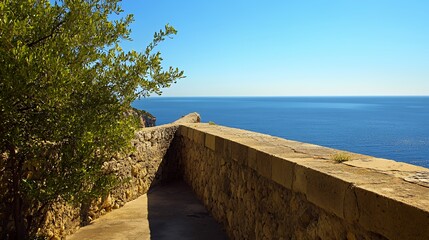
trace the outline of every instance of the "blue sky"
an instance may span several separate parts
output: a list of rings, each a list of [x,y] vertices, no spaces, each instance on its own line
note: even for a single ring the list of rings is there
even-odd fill
[[[165,60],[165,66],[171,65],[184,70],[187,77],[163,92],[163,96],[319,96],[372,95],[429,95],[429,1],[425,0],[280,0],[255,1],[249,0],[190,1],[163,0],[124,0],[122,5],[126,13],[133,13],[136,21],[131,25],[133,42],[122,43],[125,50],[134,49],[142,52],[155,32],[168,23],[178,29],[178,35],[165,41],[159,48]]]

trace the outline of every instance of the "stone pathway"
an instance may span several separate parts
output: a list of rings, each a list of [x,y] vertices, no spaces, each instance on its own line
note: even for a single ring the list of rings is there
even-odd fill
[[[120,240],[143,239],[152,239],[157,240],[172,239],[176,240],[185,239],[227,239],[225,232],[222,228],[209,214],[202,204],[197,200],[189,186],[182,182],[178,182],[167,185],[156,187],[137,199],[127,203],[124,207],[113,211],[95,220],[91,224],[80,229],[75,233],[67,237],[68,240],[80,240],[89,239],[93,240],[102,239]]]

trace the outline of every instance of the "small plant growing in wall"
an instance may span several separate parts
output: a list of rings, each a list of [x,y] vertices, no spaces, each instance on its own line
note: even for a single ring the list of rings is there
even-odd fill
[[[332,156],[332,160],[333,160],[338,163],[346,162],[347,161],[351,160],[351,156],[349,154],[342,152],[338,152],[333,155]]]
[[[208,124],[211,125],[217,125],[215,122],[211,121],[209,121]]]

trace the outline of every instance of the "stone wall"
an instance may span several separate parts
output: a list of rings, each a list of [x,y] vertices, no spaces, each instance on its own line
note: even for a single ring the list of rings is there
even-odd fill
[[[124,182],[108,194],[96,199],[88,206],[72,206],[59,201],[48,214],[45,224],[40,233],[52,239],[58,239],[73,232],[82,225],[146,193],[151,186],[171,179],[182,178],[187,182],[217,220],[222,223],[231,239],[402,239],[429,239],[429,169],[353,153],[347,153],[348,161],[340,163],[333,160],[335,155],[340,151],[310,144],[291,141],[257,133],[214,125],[189,123],[201,121],[198,114],[191,114],[169,125],[142,129],[137,132],[133,141],[134,151],[124,156],[113,157],[104,167],[113,171]]]
[[[151,186],[179,177],[177,169],[177,161],[169,161],[173,158],[174,153],[170,150],[170,144],[174,137],[175,133],[179,126],[178,124],[174,123],[155,127],[143,128],[136,132],[132,143],[134,150],[128,154],[123,156],[114,156],[110,161],[105,163],[105,169],[109,171],[113,171],[121,183],[106,196],[101,196],[93,201],[90,206],[72,206],[60,200],[48,212],[44,226],[40,231],[41,235],[46,236],[52,239],[59,239],[76,231],[80,226],[84,225],[114,209],[120,208],[127,202],[137,198],[148,191]],[[178,120],[179,123],[199,122],[200,118],[198,114],[192,113]]]
[[[82,206],[74,207],[60,201],[52,207],[52,211],[49,212],[43,229],[41,234],[55,239],[69,234],[75,231],[82,225],[112,210],[123,206],[126,202],[130,201],[147,192],[150,186],[160,182],[164,176],[170,176],[171,174],[163,174],[163,172],[168,170],[167,163],[164,158],[170,145],[170,143],[178,126],[176,125],[165,125],[159,127],[145,128],[135,133],[135,137],[132,141],[135,150],[126,156],[118,156],[114,157],[108,162],[105,165],[106,170],[113,171],[121,183],[107,195],[94,200],[91,206],[87,210]]]
[[[216,219],[224,225],[231,239],[401,239],[429,239],[429,169],[357,154],[347,153],[349,160],[342,163],[334,161],[334,156],[340,151],[314,145],[296,142],[242,130],[204,124],[182,124],[171,146],[178,155],[183,176]]]

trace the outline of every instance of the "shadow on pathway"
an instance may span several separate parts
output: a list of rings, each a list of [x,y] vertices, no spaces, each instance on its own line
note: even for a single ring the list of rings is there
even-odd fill
[[[221,226],[212,218],[204,207],[195,196],[190,187],[183,182],[179,181],[170,183],[166,185],[157,186],[153,188],[146,194],[133,201],[129,202],[123,207],[113,211],[97,219],[89,225],[81,228],[74,234],[67,237],[68,240],[78,240],[89,239],[93,240],[102,239],[109,239],[113,240],[120,239],[141,239],[168,240],[172,239],[176,240],[185,239],[227,239],[226,235]]]

